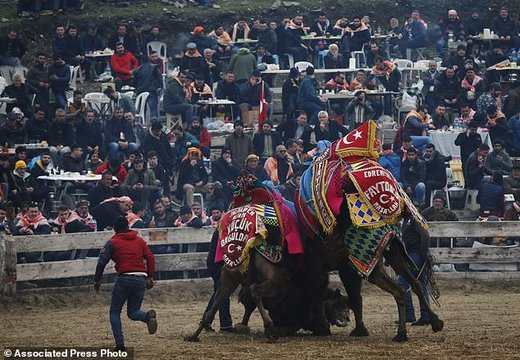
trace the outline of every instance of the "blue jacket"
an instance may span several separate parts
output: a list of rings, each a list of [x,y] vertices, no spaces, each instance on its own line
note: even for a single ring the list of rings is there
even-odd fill
[[[298,88],[297,103],[302,104],[308,102],[316,102],[314,103],[320,102],[317,92],[313,84],[312,78],[309,76],[305,76],[300,83]]]
[[[93,148],[97,146],[102,147],[103,141],[102,131],[102,127],[100,123],[95,121],[92,123],[87,123],[86,121],[82,121],[77,124],[76,129],[76,143],[86,149],[89,145]]]
[[[479,186],[479,191],[477,197],[477,201],[480,205],[480,211],[481,215],[484,211],[490,211],[491,215],[495,215],[500,217],[503,216],[504,210],[504,191],[502,187],[498,184],[491,182],[485,181]]]
[[[512,142],[512,147],[515,149],[520,149],[520,116],[518,115],[514,115],[509,121],[509,131],[511,136]]]
[[[378,161],[381,166],[389,171],[390,171],[397,181],[400,181],[401,177],[400,175],[401,159],[395,152],[384,152],[380,157]]]
[[[52,64],[48,69],[48,74],[50,78],[54,74],[59,78],[56,80],[49,79],[50,86],[53,91],[59,92],[63,92],[69,90],[70,72],[70,66],[64,63],[62,64]]]

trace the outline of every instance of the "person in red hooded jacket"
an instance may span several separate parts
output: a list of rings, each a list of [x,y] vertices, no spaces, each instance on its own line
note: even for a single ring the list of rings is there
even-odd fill
[[[116,219],[113,227],[115,234],[104,246],[100,254],[94,278],[94,290],[99,293],[103,271],[110,260],[115,261],[115,268],[118,275],[112,294],[110,309],[110,320],[117,350],[125,351],[121,320],[121,312],[123,305],[127,301],[127,313],[130,320],[141,321],[146,323],[150,334],[154,334],[157,329],[157,322],[155,309],[145,312],[140,309],[143,301],[145,289],[151,289],[154,285],[155,259],[145,240],[138,236],[138,231],[130,230],[128,221],[125,216],[121,216]]]

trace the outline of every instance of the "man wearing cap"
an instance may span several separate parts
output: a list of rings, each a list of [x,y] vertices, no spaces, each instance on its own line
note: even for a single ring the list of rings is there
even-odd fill
[[[265,121],[262,125],[262,131],[255,134],[253,138],[254,153],[260,157],[262,164],[275,152],[277,146],[282,144],[281,136],[277,132],[272,130],[272,123],[269,121]]]
[[[189,123],[196,112],[196,106],[191,104],[187,101],[184,84],[186,82],[188,71],[180,71],[176,77],[171,81],[164,94],[163,103],[165,113],[175,115],[181,115],[184,124]]]
[[[206,48],[210,48],[214,50],[216,50],[217,46],[217,42],[213,39],[209,37],[205,34],[205,30],[204,27],[200,26],[195,26],[193,30],[193,34],[190,38],[189,41],[195,44],[197,48],[201,52],[203,52]]]
[[[32,187],[31,182],[29,178],[31,174],[27,170],[26,162],[22,160],[18,160],[15,164],[14,170],[12,172],[10,177],[9,186],[10,193],[9,198],[19,207],[22,203],[26,202],[27,203],[31,201],[31,196],[34,191],[34,187]]]
[[[224,147],[222,150],[221,155],[218,159],[212,162],[212,177],[215,182],[219,181],[222,185],[224,194],[226,195],[228,201],[230,201],[232,197],[232,192],[228,184],[229,181],[235,181],[239,174],[239,167],[237,166],[237,162],[233,161],[231,149]]]
[[[184,227],[199,228],[203,227],[203,223],[201,219],[193,213],[191,207],[188,205],[184,205],[180,208],[179,217],[175,222],[175,226],[178,227]]]
[[[284,144],[276,146],[275,153],[265,161],[264,167],[270,179],[275,186],[284,185],[288,178],[290,178],[293,174],[293,169],[288,157],[286,148]]]
[[[153,335],[157,329],[157,322],[155,310],[144,311],[140,310],[144,296],[145,289],[151,289],[154,285],[155,259],[145,240],[138,236],[138,232],[129,228],[128,220],[123,215],[115,219],[114,226],[115,235],[105,244],[100,254],[94,278],[94,290],[99,293],[104,269],[110,260],[114,260],[116,270],[118,275],[114,286],[110,308],[110,321],[116,345],[116,350],[125,351],[125,346],[120,315],[123,305],[127,301],[127,313],[129,318],[134,321],[141,321],[147,324],[148,332]]]
[[[447,17],[444,18],[438,21],[437,26],[437,34],[440,35],[440,39],[437,42],[437,52],[441,58],[444,58],[445,53],[447,49],[447,45],[449,40],[456,41],[464,41],[465,38],[464,25],[462,21],[459,17],[457,11],[453,9],[448,11]]]
[[[183,159],[179,167],[179,175],[177,189],[177,198],[181,199],[185,196],[185,201],[190,207],[193,203],[194,192],[206,194],[206,185],[208,181],[208,175],[202,161],[202,152],[197,148],[192,147],[188,149],[187,155]]]
[[[242,170],[255,176],[261,182],[269,180],[269,177],[266,171],[263,166],[260,166],[259,161],[260,160],[258,156],[254,154],[249,154],[246,159],[244,168]]]
[[[95,231],[97,227],[97,224],[93,217],[89,212],[90,203],[86,200],[81,200],[77,202],[75,212],[78,216],[78,219],[91,229],[91,231]]]
[[[127,196],[120,197],[115,197],[109,198],[103,201],[98,205],[91,207],[91,213],[97,223],[97,230],[102,231],[107,229],[111,229],[114,225],[114,221],[121,215],[126,216],[132,207],[133,201]]]
[[[194,42],[189,42],[186,46],[186,51],[181,59],[180,68],[181,71],[188,70],[192,74],[200,74],[204,72],[205,63],[204,59],[199,50]]]
[[[458,221],[458,217],[453,211],[446,207],[446,200],[442,193],[436,193],[433,198],[432,206],[428,207],[422,213],[427,221]]]
[[[226,137],[224,147],[230,149],[232,158],[235,159],[236,163],[241,165],[245,163],[246,157],[250,154],[254,152],[253,142],[250,136],[244,133],[244,123],[240,120],[236,120],[234,123],[234,132]]]
[[[14,112],[12,112],[7,115],[7,119],[5,123],[0,128],[0,145],[3,147],[6,143],[9,147],[13,147],[15,143],[16,144],[23,144],[25,137],[25,128],[22,122],[22,117]]]

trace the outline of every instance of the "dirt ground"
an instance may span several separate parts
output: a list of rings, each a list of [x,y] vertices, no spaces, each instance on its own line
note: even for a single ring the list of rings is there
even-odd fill
[[[158,314],[159,328],[155,335],[148,335],[145,324],[130,321],[123,315],[123,322],[126,345],[135,349],[135,359],[222,359],[226,358],[261,359],[437,359],[469,358],[474,359],[520,359],[520,286],[516,284],[500,284],[491,286],[486,284],[465,282],[441,282],[441,308],[435,308],[446,324],[442,332],[434,334],[429,327],[408,327],[409,342],[397,344],[390,341],[397,331],[393,321],[397,318],[395,303],[390,296],[368,284],[363,288],[365,322],[371,334],[366,338],[354,338],[347,336],[353,327],[341,328],[333,327],[331,337],[314,337],[301,332],[296,336],[269,343],[264,339],[260,316],[255,312],[251,321],[252,335],[240,335],[202,332],[200,344],[183,342],[184,336],[195,329],[205,307],[211,285],[209,281],[178,281],[174,283],[160,284],[145,295],[144,309],[155,308]],[[0,298],[0,344],[2,348],[16,346],[98,346],[113,347],[113,341],[108,318],[108,310],[110,295],[109,286],[99,296],[91,289],[67,291],[26,292],[13,298]],[[235,323],[239,321],[244,311],[233,297],[232,312]],[[214,324],[218,328],[218,318]]]

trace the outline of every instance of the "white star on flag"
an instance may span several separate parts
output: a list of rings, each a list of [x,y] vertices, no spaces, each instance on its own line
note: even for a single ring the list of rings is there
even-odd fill
[[[242,250],[242,246],[238,245],[237,247],[237,251],[241,251]]]
[[[362,131],[356,130],[356,132],[354,134],[355,140],[356,140],[362,137]]]

